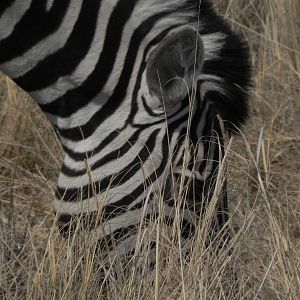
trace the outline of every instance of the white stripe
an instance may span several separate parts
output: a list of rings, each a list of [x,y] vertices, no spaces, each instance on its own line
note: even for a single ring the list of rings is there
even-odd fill
[[[22,55],[12,60],[5,63],[3,69],[6,73],[14,78],[18,77],[24,74],[34,67],[36,64],[47,56],[55,52],[59,49],[64,46],[72,30],[80,12],[82,3],[83,0],[73,0],[68,9],[65,15],[62,23],[57,31],[47,36],[42,40],[36,44],[25,53]],[[35,100],[39,102],[39,98]],[[21,1],[14,1],[18,3]]]
[[[135,145],[122,157],[114,160],[92,171],[92,181],[96,182],[107,176],[117,175],[117,174],[135,159],[139,152],[143,147],[146,141],[148,136],[140,137],[139,142]],[[143,167],[148,174],[145,175],[148,175],[153,172],[153,169],[156,169],[161,160],[161,151],[159,151],[160,145],[165,131],[161,130],[156,139],[155,143],[155,147],[150,156],[146,162],[144,162]],[[58,183],[59,187],[68,188],[75,188],[89,183],[89,178],[88,174],[76,177],[69,177],[60,172]],[[142,174],[138,172],[138,175],[135,175],[130,181],[139,181],[138,178],[141,178]]]
[[[17,24],[28,9],[32,1],[33,0],[24,0],[20,1],[14,1],[12,5],[6,9],[6,10],[0,19],[0,26],[1,30],[0,31],[0,40],[4,39],[9,36],[12,32],[16,24]]]
[[[98,20],[96,26],[96,30],[91,45],[87,54],[83,57],[73,73],[67,75],[59,78],[54,84],[41,90],[35,91],[31,94],[33,97],[39,99],[39,103],[44,104],[49,103],[65,94],[69,90],[81,85],[93,71],[102,51],[108,23],[112,12],[119,0],[111,0],[108,2],[103,0],[102,2],[98,16]],[[85,108],[84,115],[81,111],[72,116],[74,120],[79,122],[74,124],[68,122],[68,126],[78,126],[84,124],[83,120],[81,120],[83,114],[85,117],[85,121],[89,119],[92,114],[99,108],[99,101],[96,100],[104,96],[99,94],[96,98],[95,103],[91,103]]]
[[[50,10],[54,2],[54,0],[47,0],[46,9],[48,12]]]

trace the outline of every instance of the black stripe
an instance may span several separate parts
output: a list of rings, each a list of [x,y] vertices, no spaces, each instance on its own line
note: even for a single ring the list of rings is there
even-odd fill
[[[166,123],[166,119],[164,118],[163,118],[156,121],[149,123],[150,122],[143,124],[133,124],[131,125],[135,128],[144,129],[150,126],[152,126],[157,125],[162,123]],[[186,108],[186,104],[183,102],[180,108],[171,115],[169,116],[167,116],[168,125],[173,124],[169,122],[169,121],[177,115],[182,112],[182,110]],[[187,115],[183,115],[186,117],[187,119]],[[182,120],[182,118],[179,119]],[[188,112],[187,113],[188,115]]]
[[[91,0],[83,2],[78,18],[75,24],[71,34],[63,47],[47,57],[36,65],[36,66],[25,74],[18,78],[15,78],[15,82],[21,86],[26,87],[27,92],[38,90],[46,87],[54,83],[58,78],[72,73],[77,66],[87,53],[93,40],[96,28],[101,0]]]
[[[134,145],[135,145],[139,138],[141,131],[139,130],[140,131],[135,131],[131,136],[122,146],[115,150],[111,149],[113,151],[109,153],[102,157],[92,165],[90,166],[89,166],[91,171],[92,171],[98,168],[111,161],[116,160],[120,158],[126,154],[132,147]],[[64,163],[60,171],[65,175],[66,175],[70,177],[80,176],[86,174],[87,170],[86,169],[76,170],[68,168]]]
[[[58,187],[56,193],[56,197],[65,201],[81,201],[93,196],[93,191],[98,195],[101,191],[105,191],[110,185],[112,189],[114,186],[121,185],[128,181],[132,177],[141,169],[141,163],[145,162],[150,156],[155,146],[155,142],[160,129],[156,129],[148,138],[144,146],[134,160],[121,170],[118,174],[114,174],[103,178],[99,181],[92,184],[94,185],[89,184],[82,187],[80,189],[76,188],[67,189]]]
[[[93,156],[94,155],[95,155],[98,153],[110,143],[115,139],[119,137],[120,133],[120,131],[114,131],[110,133],[109,132],[108,136],[103,139],[96,148],[92,149],[92,150],[84,152],[76,152],[73,150],[64,145],[63,146],[64,151],[73,159],[76,161],[80,161]]]
[[[143,40],[144,36],[148,34],[151,29],[154,25],[156,21],[166,15],[165,12],[153,16],[149,18],[140,25],[135,31],[131,39],[124,63],[124,67],[120,76],[118,83],[115,87],[112,95],[99,111],[96,112],[93,116],[86,124],[79,127],[72,128],[66,129],[60,129],[60,135],[73,141],[78,141],[82,139],[82,137],[87,138],[93,134],[98,127],[99,121],[103,122],[116,111],[124,99],[125,98],[128,86],[134,66],[137,55],[138,50],[140,45]]]
[[[204,112],[204,110],[207,106],[207,102],[205,100],[201,100],[200,97],[200,88],[202,83],[198,81],[197,86],[197,92],[195,96],[196,98],[196,104],[197,106],[195,111],[193,114],[192,120],[190,128],[190,138],[194,146],[198,143],[199,139],[202,138],[203,135],[200,136],[199,137],[197,132],[201,122],[206,116],[203,116]]]
[[[0,19],[3,13],[4,13],[6,9],[10,7],[14,2],[14,0],[1,0],[0,5]]]
[[[119,0],[110,17],[110,20],[107,29],[102,52],[98,61],[93,71],[84,82],[80,86],[68,91],[62,96],[51,103],[47,104],[41,105],[43,111],[65,118],[70,116],[81,108],[85,106],[100,92],[107,81],[112,70],[115,60],[115,56],[118,51],[122,37],[123,29],[133,10],[137,1]],[[78,134],[77,129],[75,134]],[[81,134],[79,134],[80,138],[81,138]]]
[[[47,1],[43,0],[33,0],[30,7],[14,28],[13,33],[6,38],[0,41],[0,64],[1,64],[16,57],[21,55],[41,40],[55,31],[59,26],[63,20],[70,3],[70,0],[55,0],[50,10],[46,12],[46,7]],[[22,88],[26,90],[26,86]]]

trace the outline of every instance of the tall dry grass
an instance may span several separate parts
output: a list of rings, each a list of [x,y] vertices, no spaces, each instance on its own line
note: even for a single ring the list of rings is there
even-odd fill
[[[93,241],[89,238],[80,240],[64,239],[59,236],[53,223],[54,217],[51,206],[56,178],[61,161],[62,153],[55,134],[35,104],[9,80],[2,75],[0,82],[0,298],[9,299],[206,299],[300,299],[300,192],[299,188],[300,150],[300,18],[300,3],[296,0],[222,0],[217,3],[218,8],[226,17],[235,29],[242,33],[249,42],[252,50],[255,80],[255,88],[251,96],[251,116],[240,137],[235,137],[227,149],[228,180],[231,218],[229,223],[232,233],[230,254],[227,247],[217,251],[208,251],[200,240],[205,234],[205,225],[200,226],[193,253],[189,262],[182,260],[176,244],[171,244],[162,236],[165,247],[156,254],[167,259],[168,264],[163,265],[163,259],[149,276],[141,276],[133,266],[130,273],[124,273],[119,261],[110,261],[104,273],[105,281],[97,266],[104,263],[95,253]]]

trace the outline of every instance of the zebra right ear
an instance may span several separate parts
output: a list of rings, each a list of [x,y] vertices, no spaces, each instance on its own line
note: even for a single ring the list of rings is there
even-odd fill
[[[166,104],[176,104],[180,101],[184,100],[193,86],[194,81],[200,74],[202,68],[204,52],[203,42],[199,33],[191,27],[186,27],[174,33],[161,42],[159,46],[151,54],[147,65],[146,76],[147,82],[151,95],[155,95],[162,102]]]

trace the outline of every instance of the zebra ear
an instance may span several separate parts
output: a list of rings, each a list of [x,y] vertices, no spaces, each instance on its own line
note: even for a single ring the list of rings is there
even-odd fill
[[[187,27],[176,32],[161,42],[161,43],[150,56],[147,66],[146,75],[147,82],[151,96],[155,95],[162,102],[163,100],[166,105],[171,104],[175,104],[184,99],[192,89],[194,80],[200,75],[203,61],[204,51],[203,43],[200,34],[195,30],[189,27]]]

